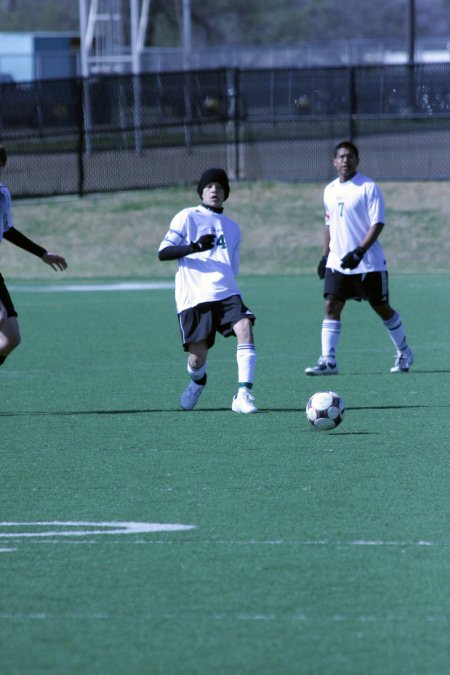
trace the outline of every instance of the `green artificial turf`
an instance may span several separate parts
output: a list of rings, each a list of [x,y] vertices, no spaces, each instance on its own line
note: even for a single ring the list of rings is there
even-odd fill
[[[172,289],[99,292],[32,292],[24,282],[10,283],[22,325],[23,343],[0,370],[2,401],[0,411],[2,489],[0,495],[0,672],[7,674],[119,674],[398,675],[446,673],[450,657],[449,416],[450,409],[449,360],[448,275],[392,276],[391,303],[401,314],[416,361],[408,375],[389,374],[395,352],[382,324],[366,304],[350,303],[344,312],[337,378],[307,378],[303,370],[319,357],[322,314],[321,284],[316,277],[242,277],[243,298],[256,314],[257,370],[254,391],[260,412],[246,417],[230,410],[237,379],[235,340],[219,338],[209,357],[209,382],[194,412],[179,411],[178,398],[187,382],[186,359],[180,345]],[[345,421],[333,432],[314,432],[303,412],[311,393],[331,387],[347,401]],[[111,522],[189,525],[191,529],[147,532]]]

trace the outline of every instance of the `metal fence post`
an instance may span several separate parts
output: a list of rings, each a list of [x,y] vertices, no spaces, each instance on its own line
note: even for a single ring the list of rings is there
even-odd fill
[[[240,107],[239,103],[241,99],[239,88],[239,76],[238,69],[235,68],[231,70],[227,70],[226,79],[227,77],[227,96],[228,104],[226,130],[227,142],[227,167],[230,178],[235,179],[243,178],[244,173],[243,160],[240,156],[241,149],[240,138]]]
[[[357,111],[357,101],[355,85],[355,68],[350,66],[349,71],[349,85],[348,96],[349,100],[348,111],[348,139],[352,142],[354,135],[354,118]]]
[[[84,138],[85,134],[84,121],[84,78],[83,81],[78,80],[77,87],[78,97],[77,95],[78,104],[76,110],[76,117],[78,129],[77,142],[77,146],[76,150],[77,154],[77,164],[78,186],[78,194],[81,198],[84,194],[84,153],[85,147]]]

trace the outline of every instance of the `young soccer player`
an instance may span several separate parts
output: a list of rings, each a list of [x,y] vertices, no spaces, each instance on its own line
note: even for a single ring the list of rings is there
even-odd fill
[[[325,218],[323,254],[317,269],[319,277],[324,280],[325,315],[321,331],[322,353],[316,365],[305,369],[306,374],[312,376],[334,375],[338,373],[336,355],[341,329],[341,313],[348,299],[366,300],[381,319],[396,349],[395,363],[391,369],[391,373],[407,373],[413,363],[413,353],[408,345],[400,315],[389,305],[388,275],[386,259],[378,238],[384,226],[384,200],[380,189],[374,181],[358,172],[359,155],[357,147],[349,141],[343,141],[335,147],[333,163],[339,177],[326,186],[324,193]]]
[[[11,197],[9,189],[4,184],[0,182],[0,241],[4,239],[37,256],[44,262],[56,270],[63,270],[67,268],[67,263],[64,257],[48,251],[29,239],[13,226],[13,222],[11,210]],[[21,340],[17,313],[3,278],[0,273],[0,365],[2,365],[8,356],[19,344]],[[0,178],[7,161],[7,153],[4,147],[0,145]]]
[[[175,215],[160,246],[158,255],[160,260],[178,260],[178,268],[175,279],[175,299],[183,347],[188,354],[187,369],[191,379],[180,399],[181,409],[193,410],[207,382],[207,358],[209,349],[214,345],[217,331],[225,337],[233,335],[237,338],[238,391],[232,402],[232,410],[237,413],[256,413],[257,409],[251,391],[253,385],[256,355],[253,333],[254,315],[244,304],[234,276],[239,272],[239,251],[241,236],[240,227],[223,213],[223,205],[230,193],[229,180],[224,170],[219,168],[209,168],[201,176],[196,190],[202,201],[200,205],[184,209]]]

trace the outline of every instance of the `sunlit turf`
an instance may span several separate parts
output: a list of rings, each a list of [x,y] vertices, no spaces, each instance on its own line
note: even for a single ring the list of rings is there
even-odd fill
[[[379,674],[441,673],[448,668],[449,503],[448,498],[449,358],[446,275],[392,276],[391,301],[401,315],[417,360],[408,375],[390,375],[394,351],[382,325],[366,304],[349,304],[344,313],[338,377],[310,379],[303,372],[320,355],[321,283],[314,277],[245,277],[240,281],[244,297],[257,316],[255,330],[258,358],[255,394],[260,413],[248,416],[232,414],[230,406],[236,387],[235,341],[219,338],[209,357],[209,382],[195,412],[180,412],[177,400],[187,381],[186,358],[180,346],[172,290],[120,292],[31,292],[14,283],[13,296],[21,318],[23,343],[1,369],[2,403],[0,412],[2,471],[0,541],[1,633],[0,660],[4,673],[138,673]],[[312,392],[331,386],[345,398],[348,410],[344,422],[333,432],[314,432],[306,421],[303,408]],[[147,533],[90,534],[113,522],[193,525],[191,530]],[[74,522],[79,534],[61,535]]]

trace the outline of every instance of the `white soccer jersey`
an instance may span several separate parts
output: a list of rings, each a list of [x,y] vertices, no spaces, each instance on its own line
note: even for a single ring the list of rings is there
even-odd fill
[[[358,172],[352,179],[342,182],[338,178],[327,185],[324,191],[325,219],[325,225],[330,228],[330,250],[326,266],[345,274],[355,274],[387,270],[387,265],[384,253],[379,240],[375,241],[365,254],[359,266],[353,270],[341,268],[341,259],[349,252],[360,246],[370,227],[378,223],[384,223],[384,201],[381,191],[374,181]]]
[[[177,314],[201,303],[222,300],[232,295],[241,294],[234,277],[239,273],[239,250],[241,235],[239,225],[222,213],[218,214],[201,205],[181,210],[172,220],[169,229],[161,243],[159,250],[172,246],[184,246],[196,241],[204,234],[216,234],[214,249],[189,255],[178,260],[178,268],[175,278],[175,295]]]
[[[0,241],[3,237],[3,233],[13,227],[13,223],[11,209],[11,198],[9,190],[6,186],[0,183]]]

